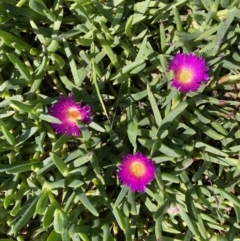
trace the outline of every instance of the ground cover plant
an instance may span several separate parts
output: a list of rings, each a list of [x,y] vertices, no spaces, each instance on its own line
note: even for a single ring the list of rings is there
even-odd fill
[[[240,190],[239,186],[240,164],[239,96],[240,30],[239,22],[240,5],[238,0],[179,0],[173,1],[135,0],[0,0],[0,222],[0,241],[44,240],[51,241],[89,241],[144,241],[205,241],[240,241]]]

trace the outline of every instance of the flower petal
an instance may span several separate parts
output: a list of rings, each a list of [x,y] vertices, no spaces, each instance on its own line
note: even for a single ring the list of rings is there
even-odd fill
[[[171,81],[171,86],[175,88],[184,93],[192,91],[197,91],[197,90],[200,86],[200,85],[208,80],[208,73],[207,75],[208,69],[205,60],[200,57],[196,56],[192,53],[188,54],[184,53],[183,54],[177,53],[170,63],[168,69],[173,71],[174,75],[174,77]]]
[[[126,156],[123,156],[123,160],[118,170],[118,176],[121,182],[127,186],[134,192],[134,191],[141,192],[145,191],[146,185],[151,182],[154,178],[155,174],[155,169],[154,162],[147,157],[145,156],[141,153],[136,153],[134,154],[130,154]]]
[[[83,123],[90,123],[91,121],[91,108],[89,105],[83,106],[79,103],[75,102],[72,96],[70,97],[60,97],[60,99],[50,108],[49,113],[53,116],[57,118],[61,121],[61,124],[55,124],[57,123],[52,124],[53,128],[54,128],[56,133],[59,133],[69,135],[78,136],[80,135],[80,131],[78,126],[77,125],[77,120],[79,120]]]

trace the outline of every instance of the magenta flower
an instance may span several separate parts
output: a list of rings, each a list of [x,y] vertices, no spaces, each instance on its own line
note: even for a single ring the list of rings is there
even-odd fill
[[[82,107],[81,103],[76,103],[73,98],[74,97],[60,97],[60,98],[50,109],[49,113],[54,117],[60,120],[62,124],[58,124],[54,123],[52,125],[55,130],[56,133],[60,133],[68,135],[78,136],[80,135],[80,131],[76,121],[78,120],[83,123],[90,123],[91,121],[91,108],[89,105],[83,106]]]
[[[151,182],[154,178],[155,174],[155,169],[154,162],[147,157],[145,156],[141,153],[137,153],[133,154],[130,154],[126,156],[123,156],[122,161],[120,165],[117,173],[119,178],[122,183],[129,187],[132,192],[137,191],[137,192],[141,192],[145,191],[146,185]]]
[[[183,54],[177,53],[176,55],[171,61],[169,65],[169,70],[172,70],[174,74],[174,78],[171,81],[171,86],[175,88],[184,93],[192,91],[197,91],[197,90],[204,81],[205,83],[208,79],[208,73],[207,75],[208,69],[205,60],[200,57],[196,56],[192,53],[188,54],[184,53]]]

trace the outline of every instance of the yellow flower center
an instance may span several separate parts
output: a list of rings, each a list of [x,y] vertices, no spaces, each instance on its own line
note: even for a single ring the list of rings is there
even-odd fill
[[[192,80],[193,74],[191,70],[187,68],[183,68],[179,70],[176,75],[176,79],[180,81],[182,83],[188,83]]]
[[[80,120],[82,115],[80,114],[82,113],[78,112],[80,111],[74,108],[70,108],[68,111],[67,116],[69,120],[69,121],[76,122],[76,120]]]
[[[145,173],[145,166],[141,163],[142,162],[137,161],[133,162],[130,166],[130,170],[133,175],[137,177],[142,177]]]

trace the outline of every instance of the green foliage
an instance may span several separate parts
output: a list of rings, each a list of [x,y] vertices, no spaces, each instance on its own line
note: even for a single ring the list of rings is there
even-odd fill
[[[240,164],[239,64],[240,60],[239,50],[240,32],[239,23],[240,5],[238,0],[189,0],[161,1],[147,0],[143,1],[123,0],[101,1],[91,0],[1,0],[0,5],[0,182],[0,241],[41,240],[51,241],[62,240],[82,241],[146,240],[171,241],[240,240],[240,191],[239,186]],[[168,70],[168,61],[178,52],[195,52],[207,60],[210,80],[197,91],[183,95],[170,87],[171,74]],[[80,126],[82,134],[79,138],[55,134],[50,124],[60,122],[48,113],[49,108],[60,95],[66,96],[71,92],[76,100],[92,106],[93,122],[86,126]],[[119,182],[116,173],[122,155],[138,151],[142,152],[156,161],[156,179],[149,185],[145,193],[133,193]]]

